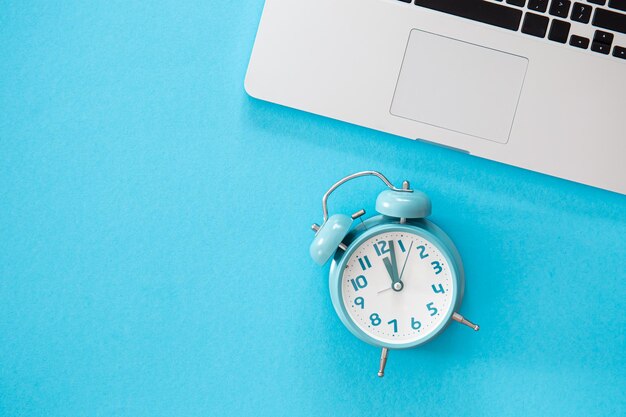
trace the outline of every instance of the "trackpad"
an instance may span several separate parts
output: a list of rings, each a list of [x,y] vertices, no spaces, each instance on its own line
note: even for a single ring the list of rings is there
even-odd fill
[[[527,58],[414,29],[411,32],[391,107],[391,114],[458,132],[502,143],[508,142],[528,63]]]

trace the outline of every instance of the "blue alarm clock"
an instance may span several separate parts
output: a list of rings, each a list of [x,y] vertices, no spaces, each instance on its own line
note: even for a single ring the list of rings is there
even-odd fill
[[[431,213],[431,201],[425,193],[410,189],[409,181],[404,181],[402,188],[396,188],[387,178],[377,171],[363,171],[348,176],[335,183],[322,198],[323,225],[313,224],[312,229],[317,233],[310,247],[310,256],[321,266],[333,257],[329,275],[330,294],[335,311],[349,331],[364,342],[382,348],[378,376],[383,377],[389,349],[408,349],[424,344],[443,332],[453,319],[476,330],[480,328],[458,313],[464,293],[464,273],[461,258],[451,239],[438,227],[426,219]],[[378,195],[375,208],[379,214],[363,221],[364,209],[349,216],[342,214],[328,215],[327,201],[332,192],[347,181],[364,176],[376,176],[389,187]],[[355,219],[360,219],[359,225],[353,227]]]

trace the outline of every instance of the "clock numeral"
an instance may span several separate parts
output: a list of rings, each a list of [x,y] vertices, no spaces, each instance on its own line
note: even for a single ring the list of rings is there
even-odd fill
[[[420,259],[424,259],[428,257],[429,255],[425,252],[426,250],[425,246],[421,245],[416,247],[416,250],[419,250],[419,253]]]
[[[433,306],[434,302],[431,302],[426,305],[427,308],[430,313],[430,316],[434,316],[438,313],[438,309],[434,307]]]
[[[389,324],[393,324],[394,329],[394,333],[397,333],[398,330],[397,321],[396,319],[393,319],[386,323]]]
[[[434,292],[437,293],[441,293],[441,294],[445,293],[445,291],[441,283],[439,283],[437,288],[434,283],[431,286]]]
[[[383,254],[389,253],[391,249],[387,246],[387,242],[385,241],[374,242],[374,248],[378,256],[380,256]]]
[[[354,289],[354,291],[358,291],[360,289],[367,287],[368,283],[364,275],[361,275],[354,279],[351,279],[350,281]]]
[[[382,256],[384,254],[389,253],[391,249],[388,245],[388,241],[380,241],[374,243],[374,248],[378,256]],[[406,252],[406,250],[402,241],[398,240],[397,242],[399,247],[402,252]]]
[[[416,320],[412,317],[411,320],[411,325],[414,330],[418,330],[420,329],[422,325],[421,322]]]
[[[368,257],[366,256],[362,257],[364,258],[358,258],[359,263],[363,271],[364,271],[369,268],[371,268],[371,264]]]
[[[355,305],[360,306],[362,310],[363,308],[364,310],[364,298],[362,297],[356,297],[354,301]]]
[[[433,267],[433,269],[437,275],[441,273],[443,269],[439,261],[434,261],[430,263]]]
[[[372,313],[370,316],[370,320],[373,326],[377,326],[381,324],[381,320],[378,314],[376,313]]]

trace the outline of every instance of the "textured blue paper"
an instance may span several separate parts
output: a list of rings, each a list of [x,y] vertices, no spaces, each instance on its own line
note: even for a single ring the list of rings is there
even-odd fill
[[[257,101],[244,95],[243,80],[263,1],[111,2],[3,2],[0,8],[0,416],[368,416],[601,416],[625,414],[626,197]],[[406,178],[433,198],[433,219],[453,237],[466,263],[467,291],[462,313],[482,325],[479,334],[457,325],[422,349],[391,353],[385,379],[376,378],[379,352],[353,338],[334,315],[328,294],[326,270],[309,259],[310,224],[321,217],[321,195],[339,177],[363,169],[379,169],[397,183]],[[371,179],[349,185],[330,200],[331,211],[350,213],[363,207],[371,211],[381,184]]]

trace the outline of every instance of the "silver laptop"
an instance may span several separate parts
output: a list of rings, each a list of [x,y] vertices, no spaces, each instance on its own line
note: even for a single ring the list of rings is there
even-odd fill
[[[246,91],[254,97],[413,139],[419,139],[453,148],[478,156],[621,193],[626,195],[626,0],[582,0],[578,2],[562,0],[364,0],[266,0],[245,83]]]

